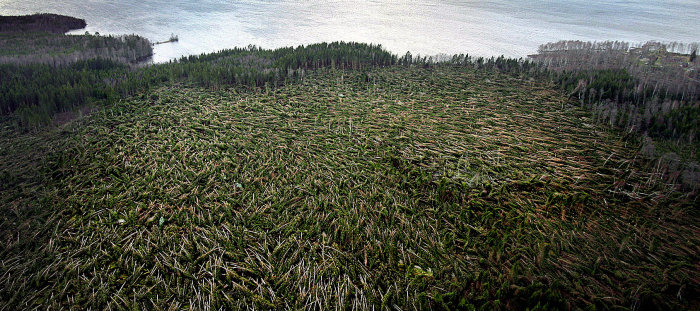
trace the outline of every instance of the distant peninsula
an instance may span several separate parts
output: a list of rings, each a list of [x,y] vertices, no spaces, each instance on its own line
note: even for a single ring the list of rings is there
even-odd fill
[[[124,64],[135,64],[146,61],[153,55],[152,43],[147,39],[136,35],[102,36],[98,33],[92,34],[79,34],[73,35],[65,34],[71,30],[86,28],[86,20],[73,17],[46,13],[39,13],[34,15],[22,16],[0,16],[0,64],[11,64],[18,65],[41,64],[53,66],[66,66],[82,61],[96,59],[108,60]]]
[[[72,30],[85,28],[87,25],[85,20],[63,15],[51,14],[42,13],[44,14],[38,14],[22,16],[0,16],[0,32],[39,32],[64,33]]]

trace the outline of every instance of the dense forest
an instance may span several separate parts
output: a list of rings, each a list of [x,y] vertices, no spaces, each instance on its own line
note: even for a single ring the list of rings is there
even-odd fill
[[[529,57],[548,71],[548,76],[578,102],[581,107],[590,111],[597,122],[632,133],[639,133],[643,142],[641,155],[657,159],[660,173],[668,178],[669,182],[678,183],[695,188],[700,184],[700,140],[700,62],[697,58],[698,43],[670,43],[648,42],[635,45],[618,41],[593,42],[573,41],[560,41],[541,45],[537,54]]]
[[[151,41],[136,35],[108,36],[101,36],[97,33],[91,36],[87,31],[84,35],[66,35],[66,31],[85,28],[86,24],[85,20],[71,17],[53,14],[36,14],[25,16],[0,16],[0,64],[11,64],[20,65],[40,63],[50,65],[55,67],[69,65],[81,60],[87,60],[100,58],[122,63],[137,63],[148,59],[153,53]]]
[[[563,41],[541,45],[539,53],[530,57],[558,74],[556,78],[561,85],[585,107],[596,112],[598,119],[611,125],[657,137],[680,139],[689,143],[695,142],[700,135],[700,128],[697,117],[700,113],[700,60],[693,56],[697,54],[698,44],[667,43],[649,42],[635,46],[625,42],[596,42]]]
[[[46,64],[54,67],[68,65],[80,60],[106,59],[121,63],[138,63],[146,60],[153,55],[152,45],[150,41],[142,37],[134,35],[110,36],[101,36],[97,34],[73,35],[42,33],[0,33],[0,64],[13,64],[17,65],[32,64]]]
[[[71,30],[86,28],[87,25],[85,20],[72,17],[54,14],[33,14],[35,15],[19,16],[0,16],[0,32],[47,32],[61,34]]]

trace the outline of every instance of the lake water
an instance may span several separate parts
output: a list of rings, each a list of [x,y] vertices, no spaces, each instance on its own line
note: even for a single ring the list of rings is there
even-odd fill
[[[700,41],[700,0],[639,0],[617,1],[577,0],[404,1],[319,1],[315,0],[291,1],[153,0],[0,0],[0,15],[16,15],[43,12],[63,14],[86,19],[88,24],[87,31],[105,34],[139,34],[155,42],[167,40],[172,33],[179,35],[180,42],[155,46],[154,61],[161,62],[184,55],[215,51],[232,47],[253,44],[266,48],[271,48],[327,41],[355,41],[380,44],[394,53],[403,54],[407,51],[424,55],[464,53],[481,56],[505,55],[512,57],[524,57],[535,52],[539,44],[565,39],[582,40],[619,40],[638,42],[650,40],[695,42]]]

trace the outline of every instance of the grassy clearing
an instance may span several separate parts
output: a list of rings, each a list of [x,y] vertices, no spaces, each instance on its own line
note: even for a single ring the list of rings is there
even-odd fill
[[[660,174],[635,157],[638,145],[598,126],[550,86],[467,69],[391,67],[362,72],[323,70],[308,74],[300,83],[270,89],[231,89],[215,91],[181,85],[159,88],[130,98],[86,117],[41,133],[16,135],[9,127],[3,128],[0,161],[2,215],[0,253],[0,309],[65,307],[169,309],[248,308],[398,309],[457,308],[639,308],[692,308],[698,306],[698,238],[696,197],[681,194],[660,182]]]

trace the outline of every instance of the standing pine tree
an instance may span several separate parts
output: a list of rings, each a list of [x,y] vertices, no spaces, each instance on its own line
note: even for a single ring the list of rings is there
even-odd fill
[[[695,49],[694,48],[690,55],[689,61],[692,62],[696,59],[697,55],[697,50]]]

